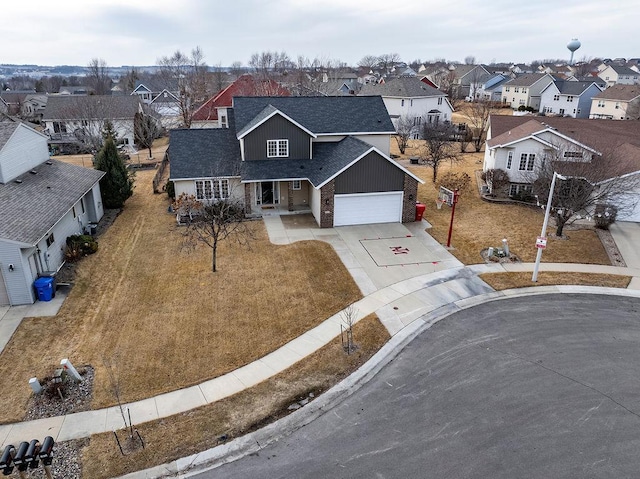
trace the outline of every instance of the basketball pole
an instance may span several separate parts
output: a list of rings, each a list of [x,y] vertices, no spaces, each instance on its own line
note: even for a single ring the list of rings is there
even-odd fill
[[[453,197],[453,201],[451,215],[449,230],[448,235],[447,243],[446,247],[450,249],[453,226],[455,210],[459,195],[459,190],[456,188],[454,191]]]

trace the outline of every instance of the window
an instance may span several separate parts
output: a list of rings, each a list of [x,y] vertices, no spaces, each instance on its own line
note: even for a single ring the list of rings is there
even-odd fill
[[[222,128],[226,128],[228,127],[227,118],[225,115],[221,115],[220,120],[221,126]]]
[[[568,96],[567,97],[567,102],[573,102],[574,98],[574,96],[570,95]]]
[[[524,99],[520,99],[519,101],[519,105],[523,105],[525,104],[525,100]]]
[[[552,109],[550,106],[545,106],[543,110],[544,113],[552,113],[553,110]]]
[[[555,101],[559,101],[560,97],[558,94],[556,94],[553,96],[553,100]]]
[[[413,99],[411,99],[410,102],[410,106],[413,106]]]
[[[615,109],[619,109],[620,107],[620,106],[619,102],[616,102],[615,105]]]
[[[583,156],[582,152],[569,151],[565,151],[563,155],[565,159],[566,158],[583,158]]]
[[[520,90],[519,87],[515,87],[514,90],[515,93],[519,93]]]
[[[510,87],[505,87],[505,92],[510,92]]]
[[[77,216],[75,206],[73,206],[72,209],[73,218],[76,218]]]
[[[515,196],[519,194],[525,193],[530,194],[533,192],[533,188],[531,184],[517,184],[513,183],[515,184],[510,184],[509,196]]]
[[[212,180],[195,180],[196,192],[196,199],[202,200],[225,199],[229,197],[229,185],[227,179],[216,179]]]
[[[84,198],[81,198],[81,202],[80,200],[82,214],[85,214],[85,211]]]
[[[523,91],[521,92],[526,94],[527,93],[527,89],[525,88],[524,88],[521,90]]]
[[[531,154],[523,153],[521,155],[519,166],[519,170],[522,171],[533,171],[535,159],[535,154]]]
[[[51,233],[46,239],[46,243],[47,247],[50,247],[54,242],[55,241],[53,233]]]
[[[559,109],[559,113],[560,115],[564,115],[565,113],[565,109]]]
[[[603,100],[599,100],[597,106],[597,107],[602,108],[606,107],[605,106],[605,101]]]
[[[509,151],[508,154],[507,165],[507,169],[511,169],[512,165],[513,155],[513,151]]]
[[[292,189],[295,190],[301,190],[301,181],[299,180],[293,180],[292,183]]]
[[[278,140],[267,140],[267,158],[278,157],[287,157],[289,153],[288,152],[288,139],[282,139]]]
[[[578,108],[577,111],[577,115],[580,115],[581,113],[581,109]],[[574,113],[576,112],[575,110]]]
[[[416,117],[414,117],[413,125],[416,126],[420,125],[421,123],[422,117],[418,116]]]
[[[405,101],[404,99],[401,99],[401,105],[403,108]]]
[[[440,105],[442,105],[443,101],[443,99],[444,98],[440,97],[439,96],[437,104]]]

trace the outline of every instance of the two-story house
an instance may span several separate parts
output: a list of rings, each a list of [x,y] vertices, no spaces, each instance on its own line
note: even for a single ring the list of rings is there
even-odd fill
[[[66,238],[71,235],[82,234],[90,223],[98,222],[103,215],[103,210],[99,182],[104,172],[77,166],[50,159],[46,136],[19,121],[0,122],[0,203],[2,211],[0,215],[0,305],[12,305],[29,304],[35,301],[33,282],[41,275],[58,271],[65,261]]]
[[[171,164],[171,175],[176,195],[191,194],[203,202],[230,197],[242,203],[247,214],[260,215],[265,207],[271,211],[310,211],[320,227],[392,222],[414,221],[417,186],[421,180],[390,158],[390,138],[395,132],[381,96],[346,97],[234,97],[232,108],[228,109],[228,128],[171,130],[169,154]]]
[[[632,68],[626,66],[614,64],[609,64],[599,71],[598,76],[606,82],[608,87],[618,84],[619,85],[632,85],[640,83],[640,75],[638,67],[633,66]]]
[[[640,182],[634,178],[640,178],[640,129],[632,122],[616,122],[609,120],[578,119],[563,117],[528,117],[491,115],[484,157],[483,172],[492,169],[501,169],[507,172],[510,182],[508,193],[511,197],[524,192],[532,193],[535,181],[542,170],[552,162],[557,165],[574,162],[593,164],[593,168],[577,167],[580,176],[596,185],[605,184],[613,178],[620,177],[629,179],[625,192],[619,191],[607,200],[615,204],[625,195],[624,214],[619,214],[618,219],[625,221],[640,221]]]
[[[360,93],[361,96],[380,95],[395,126],[400,117],[405,117],[413,119],[417,136],[421,132],[421,126],[425,123],[436,123],[450,121],[453,112],[453,108],[445,93],[428,85],[416,77],[400,77],[388,81],[383,84],[369,84],[364,86]]]
[[[640,120],[640,85],[613,85],[593,97],[591,103],[589,118],[595,119],[636,120]]]
[[[574,118],[589,118],[589,114],[591,106],[591,99],[602,91],[600,87],[594,82],[580,81],[556,80],[548,85],[541,93],[539,111],[548,114],[573,117]]]
[[[540,97],[541,93],[548,85],[554,81],[554,77],[548,74],[527,73],[518,76],[509,81],[504,83],[502,89],[502,103],[509,104],[512,109],[517,109],[520,107],[530,107],[538,111],[540,104]]]

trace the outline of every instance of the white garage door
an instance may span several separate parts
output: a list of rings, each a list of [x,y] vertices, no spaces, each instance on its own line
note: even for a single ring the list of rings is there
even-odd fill
[[[401,222],[402,214],[402,206],[403,192],[389,192],[385,193],[355,194],[335,195],[334,204],[334,226],[338,226],[381,223]]]

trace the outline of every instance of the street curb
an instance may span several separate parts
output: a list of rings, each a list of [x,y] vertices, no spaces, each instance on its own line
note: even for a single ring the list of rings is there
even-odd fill
[[[113,479],[155,479],[175,477],[185,479],[234,461],[250,454],[259,453],[262,448],[283,438],[310,423],[357,391],[375,376],[379,371],[396,358],[411,341],[435,324],[454,313],[490,302],[534,295],[555,294],[599,294],[621,296],[640,297],[640,291],[613,288],[586,286],[537,286],[492,292],[461,300],[442,306],[414,321],[396,334],[358,370],[305,406],[282,418],[256,431],[235,439],[225,444],[171,462],[166,464],[120,476]]]

